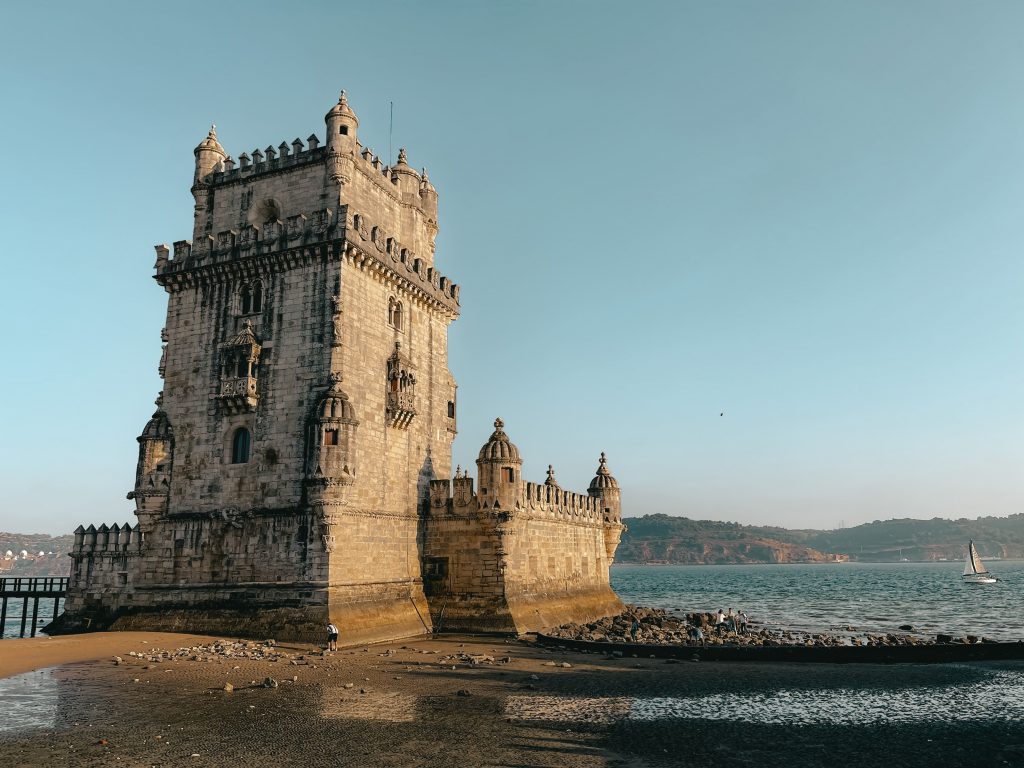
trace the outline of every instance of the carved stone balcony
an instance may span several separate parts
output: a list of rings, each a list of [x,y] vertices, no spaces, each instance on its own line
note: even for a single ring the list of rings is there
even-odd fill
[[[257,381],[255,377],[249,376],[244,377],[222,378],[220,394],[217,399],[227,412],[232,413],[249,412],[255,410],[259,400],[257,392]]]
[[[414,393],[409,391],[387,392],[386,411],[390,426],[402,429],[406,429],[416,414],[414,403]]]

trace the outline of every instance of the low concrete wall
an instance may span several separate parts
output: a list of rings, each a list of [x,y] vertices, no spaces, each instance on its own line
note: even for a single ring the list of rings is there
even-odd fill
[[[696,655],[702,661],[745,662],[852,663],[943,663],[971,661],[1024,660],[1024,641],[1013,642],[969,644],[952,643],[912,646],[842,646],[838,647],[778,646],[740,646],[718,645],[709,646],[632,644],[570,640],[538,634],[537,641],[541,645],[579,651],[607,653],[619,652],[626,656],[689,659]]]

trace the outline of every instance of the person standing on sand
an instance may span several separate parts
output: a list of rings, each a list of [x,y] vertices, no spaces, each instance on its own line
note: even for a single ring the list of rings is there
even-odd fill
[[[326,628],[327,630],[327,651],[337,651],[337,642],[339,631],[337,627],[333,623],[329,623]]]

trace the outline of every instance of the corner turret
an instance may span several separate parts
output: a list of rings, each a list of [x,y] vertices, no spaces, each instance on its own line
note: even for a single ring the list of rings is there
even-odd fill
[[[354,112],[348,104],[346,92],[341,90],[338,103],[326,114],[325,119],[327,131],[327,147],[330,152],[354,156],[357,143],[357,136],[358,120]]]
[[[482,509],[494,508],[506,511],[514,510],[517,506],[521,507],[523,502],[521,468],[522,462],[518,449],[509,439],[503,430],[504,422],[499,418],[494,421],[495,430],[481,449],[477,461],[479,484],[479,497]]]
[[[617,523],[621,521],[621,501],[619,485],[608,469],[605,454],[601,452],[599,463],[595,476],[589,486],[588,495],[600,499],[602,512],[606,523]]]
[[[420,201],[421,180],[419,174],[408,164],[407,155],[405,148],[400,148],[396,164],[391,169],[391,180],[398,188],[402,198],[411,204],[418,205]]]
[[[224,161],[227,156],[217,137],[215,124],[211,126],[207,136],[194,150],[195,160],[195,173],[194,180],[197,182],[201,181],[218,167],[220,163]]]
[[[167,413],[163,410],[162,392],[156,401],[157,409],[138,438],[139,448],[135,487],[127,496],[135,501],[137,517],[142,530],[148,532],[156,521],[166,515],[173,467],[174,437],[173,432]]]

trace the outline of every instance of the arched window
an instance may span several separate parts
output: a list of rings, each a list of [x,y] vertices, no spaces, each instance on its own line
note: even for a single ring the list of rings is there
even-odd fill
[[[240,298],[241,314],[249,314],[252,310],[252,295],[250,287],[248,284],[244,284],[240,290]]]
[[[394,309],[393,323],[392,323],[396,330],[402,330],[403,326],[403,308],[401,302],[395,302]]]
[[[248,429],[244,427],[240,427],[235,431],[232,441],[232,464],[239,464],[246,463],[249,461],[251,445],[251,435]]]
[[[259,312],[262,310],[263,292],[263,286],[261,281],[258,280],[253,283],[252,290],[252,312]]]

